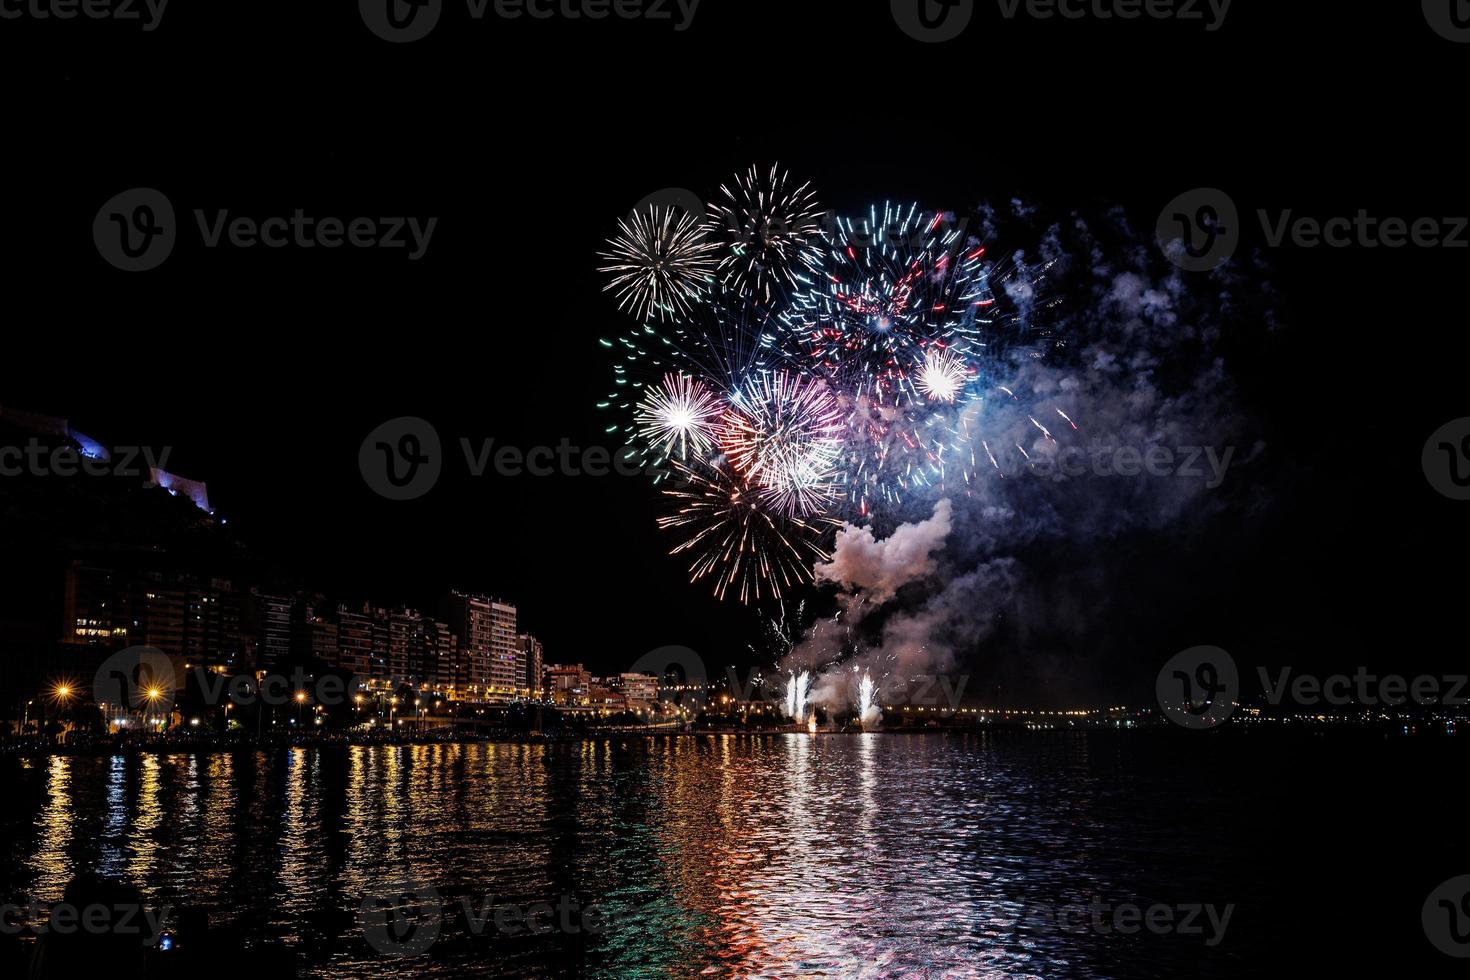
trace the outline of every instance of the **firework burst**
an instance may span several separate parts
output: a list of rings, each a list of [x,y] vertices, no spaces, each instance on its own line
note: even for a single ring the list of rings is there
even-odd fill
[[[731,395],[731,406],[720,421],[719,442],[732,466],[754,485],[760,487],[767,502],[782,516],[806,516],[823,511],[835,496],[836,463],[842,451],[843,429],[841,408],[825,384],[785,371],[759,374]]]
[[[806,351],[809,370],[858,395],[871,397],[885,405],[900,405],[914,399],[910,377],[913,368],[932,349],[950,349],[960,356],[981,346],[982,313],[994,304],[983,247],[973,244],[949,214],[922,215],[915,204],[905,209],[888,206],[880,214],[875,208],[862,222],[839,221],[822,282],[796,295],[781,320],[797,345]]]
[[[658,386],[650,386],[634,412],[638,433],[661,458],[688,458],[691,448],[696,455],[706,455],[713,449],[716,426],[725,409],[720,399],[704,383],[681,372],[673,372],[666,375]]]
[[[718,268],[719,277],[728,286],[764,303],[770,303],[777,294],[817,277],[826,241],[821,212],[809,183],[798,185],[776,165],[765,173],[754,167],[720,187],[721,198],[710,206],[710,238],[719,243],[722,252]]]
[[[640,318],[626,333],[600,342],[616,356],[614,386],[600,406],[615,415],[604,431],[624,437],[646,464],[672,461],[676,480],[663,489],[673,512],[659,519],[662,528],[684,533],[673,553],[687,556],[693,580],[712,580],[716,594],[749,602],[780,597],[813,580],[812,568],[842,517],[860,523],[899,520],[909,501],[955,492],[967,495],[981,470],[1005,476],[1012,463],[1056,444],[1049,426],[1075,426],[1062,408],[1043,404],[1025,413],[1013,392],[996,386],[996,365],[1016,363],[1020,295],[1033,310],[1047,265],[1027,268],[1018,260],[998,269],[967,229],[969,220],[912,205],[875,207],[856,220],[825,221],[811,189],[775,167],[749,170],[723,185],[707,220],[653,207],[622,221],[605,259],[620,305]]]
[[[616,292],[620,308],[640,319],[663,319],[686,315],[708,289],[717,267],[714,243],[708,239],[707,228],[701,218],[676,209],[653,206],[618,222],[618,234],[608,241],[609,250],[599,255],[609,263],[598,270],[612,275],[606,290]]]
[[[962,360],[951,351],[944,349],[934,349],[927,353],[915,381],[917,389],[931,401],[953,404],[969,379],[968,372]]]
[[[820,543],[837,522],[824,516],[810,521],[798,518],[782,519],[770,513],[758,489],[748,486],[741,475],[719,461],[697,468],[677,460],[672,463],[676,476],[675,484],[663,491],[677,511],[658,520],[660,528],[682,531],[688,535],[670,554],[689,556],[691,580],[713,579],[715,595],[722,599],[731,594],[742,602],[781,597],[793,589],[812,582],[814,563],[831,559]]]

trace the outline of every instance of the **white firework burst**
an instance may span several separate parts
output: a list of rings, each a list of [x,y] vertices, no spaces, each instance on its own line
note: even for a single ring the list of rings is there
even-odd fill
[[[762,373],[731,394],[731,407],[720,420],[719,443],[733,467],[753,485],[760,488],[770,508],[785,516],[817,514],[836,497],[837,463],[841,454],[844,425],[841,405],[824,383],[783,371]]]
[[[695,454],[706,455],[713,451],[715,430],[724,409],[724,403],[705,383],[680,372],[666,374],[659,386],[648,386],[644,399],[636,407],[634,417],[639,434],[660,456],[686,459],[692,449]]]
[[[711,285],[717,265],[715,246],[702,219],[676,208],[653,206],[619,221],[618,234],[608,241],[610,251],[598,255],[609,263],[598,270],[612,275],[605,289],[616,293],[621,308],[641,319],[655,317],[661,320],[686,315]]]
[[[947,348],[928,351],[915,380],[916,388],[931,401],[954,403],[969,379],[968,372],[962,360]]]
[[[823,214],[809,183],[798,185],[776,165],[765,173],[754,167],[720,187],[722,197],[710,206],[709,225],[712,239],[720,245],[719,275],[723,283],[769,304],[775,291],[796,287],[805,275],[818,271],[826,245]]]

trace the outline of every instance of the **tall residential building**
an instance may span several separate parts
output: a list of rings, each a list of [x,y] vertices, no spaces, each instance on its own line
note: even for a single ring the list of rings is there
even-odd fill
[[[372,614],[368,605],[352,606],[342,604],[337,607],[336,614],[340,668],[358,677],[371,676],[374,627]]]
[[[440,615],[456,639],[458,655],[453,674],[453,685],[458,700],[488,700],[492,684],[492,639],[494,632],[491,600],[484,597],[454,592],[441,601]]]
[[[231,667],[250,667],[256,656],[256,643],[247,597],[236,591],[231,580],[152,571],[125,571],[74,561],[67,567],[64,578],[61,640],[69,646],[115,649],[132,645],[150,646],[193,663]]]
[[[523,650],[525,665],[522,684],[526,689],[529,697],[540,698],[542,686],[542,674],[544,654],[541,642],[534,636],[522,633],[519,638]]]
[[[252,591],[247,604],[251,611],[248,619],[253,626],[257,641],[258,667],[276,669],[288,662],[290,652],[292,599]]]
[[[517,628],[517,608],[513,605],[493,600],[490,604],[492,629],[491,638],[491,678],[492,694],[497,697],[514,697],[524,685],[525,668],[525,651],[519,639]]]
[[[400,681],[411,681],[422,676],[422,659],[421,654],[423,643],[422,616],[416,611],[405,607],[393,610],[389,615],[388,648],[388,669],[390,676]]]
[[[290,656],[293,663],[320,662],[331,668],[339,667],[338,632],[337,624],[322,614],[326,604],[323,597],[317,596],[299,596],[291,611],[291,623]]]
[[[185,584],[185,629],[183,654],[187,662],[232,668],[248,668],[254,664],[256,643],[245,623],[244,597],[234,589],[230,580],[215,578],[204,580],[188,580]]]
[[[391,631],[391,617],[387,609],[374,607],[372,611],[371,675],[375,677],[386,679],[391,677],[389,648]]]
[[[424,622],[425,636],[427,680],[434,689],[444,693],[452,700],[457,698],[455,673],[458,659],[458,644],[454,633],[447,623],[437,619],[426,618]]]
[[[110,648],[127,646],[128,627],[124,616],[115,618],[119,611],[116,574],[110,569],[93,566],[80,561],[73,561],[68,567],[64,581],[63,616],[61,642],[68,645]]]
[[[160,650],[167,654],[180,655],[185,654],[185,630],[187,595],[184,588],[161,573],[142,573],[133,589],[131,634],[134,642]]]
[[[458,663],[454,675],[455,696],[459,699],[480,701],[501,700],[514,696],[523,685],[524,653],[517,631],[517,611],[514,605],[483,596],[454,592],[442,600],[440,608],[441,617],[456,639]]]

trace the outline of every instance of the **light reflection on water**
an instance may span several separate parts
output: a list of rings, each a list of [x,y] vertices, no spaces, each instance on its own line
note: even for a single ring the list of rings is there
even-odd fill
[[[1198,954],[1198,939],[1083,935],[1028,918],[1028,910],[1086,903],[1092,895],[1130,902],[1241,900],[1215,893],[1222,860],[1209,857],[1233,815],[1226,799],[1200,801],[1193,826],[1171,817],[1177,786],[1165,767],[1135,765],[1112,741],[1099,748],[1087,737],[802,736],[629,738],[546,745],[395,746],[105,758],[57,757],[38,764],[45,793],[32,813],[20,881],[2,881],[7,897],[27,892],[54,902],[71,876],[90,867],[130,880],[159,905],[206,907],[252,936],[275,937],[299,948],[315,973],[359,976],[441,972],[515,976],[1148,976]],[[427,957],[408,961],[382,956],[367,946],[353,918],[363,897],[409,878],[433,884],[449,907],[556,902],[565,895],[614,915],[608,932],[509,937],[474,933],[463,915],[452,917]]]

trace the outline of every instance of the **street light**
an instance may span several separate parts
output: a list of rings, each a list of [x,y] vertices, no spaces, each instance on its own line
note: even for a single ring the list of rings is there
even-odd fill
[[[61,724],[61,716],[73,694],[73,690],[70,684],[64,681],[60,681],[52,688],[51,695],[57,706],[57,722]]]
[[[156,706],[158,701],[161,700],[165,693],[162,687],[155,685],[144,690],[143,694],[145,699],[149,702],[149,711],[153,710]]]

